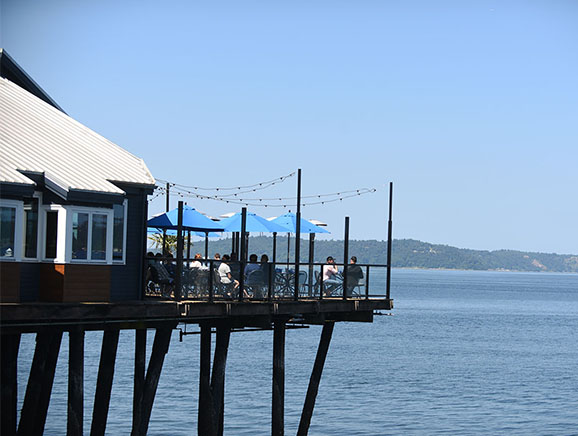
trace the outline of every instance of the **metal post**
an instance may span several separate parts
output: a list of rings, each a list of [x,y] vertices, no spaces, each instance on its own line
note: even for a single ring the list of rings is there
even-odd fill
[[[369,278],[370,269],[369,264],[366,268],[366,279],[365,294],[365,298],[368,299],[369,299],[369,292],[370,276]]]
[[[348,271],[349,249],[349,217],[345,217],[344,243],[344,259],[343,282],[343,299],[347,299],[347,279]]]
[[[314,267],[313,265],[314,261],[314,245],[315,233],[310,233],[309,238],[309,262],[308,285],[308,295],[310,298],[313,294],[313,287],[314,281],[313,283]]]
[[[182,284],[183,262],[183,202],[179,200],[178,205],[178,212],[177,235],[177,261],[175,277],[175,284],[174,295],[176,301],[180,301],[182,297]]]
[[[239,258],[240,262],[239,285],[239,301],[243,301],[244,285],[244,273],[246,254],[246,230],[247,210],[244,206],[242,209],[241,222],[241,235],[240,254]]]
[[[205,232],[205,259],[208,259],[208,232]]]
[[[186,256],[187,264],[189,264],[190,260],[190,253],[192,245],[191,242],[191,232],[190,229],[187,233],[187,251]]]
[[[165,212],[169,212],[170,208],[170,183],[166,182],[166,203]],[[162,254],[164,257],[167,253],[166,238],[166,229],[163,230],[162,245]]]
[[[300,245],[301,237],[300,239],[301,217],[301,169],[298,169],[297,201],[296,224],[295,256],[295,272],[294,287],[295,285],[294,294],[294,300],[297,301],[299,297],[299,279],[300,249]]]
[[[273,246],[272,261],[274,265],[276,262],[276,245],[277,239],[276,241],[277,236],[277,232],[273,232]]]
[[[391,272],[391,264],[392,242],[392,208],[393,186],[393,182],[390,182],[389,201],[389,209],[388,232],[387,257],[387,266],[386,289],[386,299],[390,300],[390,294]]]

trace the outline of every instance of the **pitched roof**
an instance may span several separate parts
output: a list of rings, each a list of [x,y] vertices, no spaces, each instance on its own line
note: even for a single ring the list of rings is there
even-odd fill
[[[155,180],[142,160],[86,127],[59,110],[5,78],[0,78],[0,182],[27,185],[35,185],[33,178],[25,175],[29,173],[44,174],[45,179],[65,192],[73,190],[118,194],[125,192],[111,182],[122,182],[150,186],[155,184]]]

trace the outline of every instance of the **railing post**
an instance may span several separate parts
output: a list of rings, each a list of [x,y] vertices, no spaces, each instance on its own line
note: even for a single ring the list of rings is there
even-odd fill
[[[366,279],[365,294],[365,298],[368,299],[369,299],[369,286],[370,280],[369,275],[370,271],[370,267],[369,264],[366,268]]]
[[[210,259],[209,262],[209,279],[208,283],[209,289],[209,302],[212,303],[214,302],[214,263],[212,259]]]
[[[298,169],[298,176],[297,199],[296,228],[295,253],[295,264],[294,287],[295,285],[294,294],[294,300],[298,301],[299,295],[299,274],[300,252],[300,245],[301,237],[300,239],[301,219],[301,169]]]
[[[388,232],[387,259],[387,265],[386,288],[386,299],[390,300],[390,294],[391,272],[391,263],[392,241],[392,208],[393,186],[393,182],[390,182],[389,201],[389,209]]]
[[[175,277],[175,286],[174,295],[176,301],[180,301],[182,297],[182,283],[183,261],[183,205],[183,201],[178,201],[178,212],[177,235],[177,255],[176,257],[177,261]]]
[[[239,258],[240,263],[239,284],[239,301],[243,301],[244,287],[244,273],[246,254],[246,230],[247,210],[244,206],[242,209],[241,222],[241,239]]]
[[[347,299],[347,274],[349,254],[349,217],[345,217],[344,243],[344,259],[343,282],[343,299]]]

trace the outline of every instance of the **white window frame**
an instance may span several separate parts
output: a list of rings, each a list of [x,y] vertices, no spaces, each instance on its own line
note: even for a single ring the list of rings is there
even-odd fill
[[[96,208],[76,206],[66,206],[67,215],[65,236],[66,234],[66,244],[65,262],[74,264],[78,263],[87,264],[112,264],[113,225],[114,217],[113,209],[103,208]],[[88,232],[87,259],[72,259],[72,241],[73,219],[74,213],[85,213],[89,214]],[[92,247],[92,231],[93,215],[107,215],[106,240],[106,255],[104,260],[94,260],[90,259]]]
[[[67,228],[66,224],[67,218],[67,210],[63,206],[55,204],[39,206],[39,228],[43,231],[39,231],[40,245],[40,254],[39,258],[44,262],[49,263],[66,263],[66,245],[67,237],[66,232]],[[58,212],[57,235],[57,249],[56,258],[52,259],[46,257],[46,245],[47,225],[46,212]]]
[[[0,261],[21,261],[23,252],[23,215],[24,217],[23,208],[23,201],[2,199],[0,202],[1,207],[11,208],[15,209],[15,227],[14,238],[13,257],[0,257]]]
[[[122,265],[126,264],[127,240],[127,232],[128,202],[128,198],[123,201],[124,214],[123,225],[123,255],[121,260],[114,260],[113,258],[113,263],[117,265]],[[113,221],[114,219],[114,208],[113,210]],[[113,232],[114,230],[114,221],[113,223]],[[111,253],[112,251],[114,247],[111,247]]]

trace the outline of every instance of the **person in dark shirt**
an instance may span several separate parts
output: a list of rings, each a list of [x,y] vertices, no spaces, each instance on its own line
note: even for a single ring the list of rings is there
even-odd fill
[[[346,275],[347,279],[346,290],[346,296],[351,296],[354,288],[357,286],[364,277],[363,271],[359,265],[357,265],[357,260],[356,256],[351,256],[350,263],[347,267],[347,271]]]

